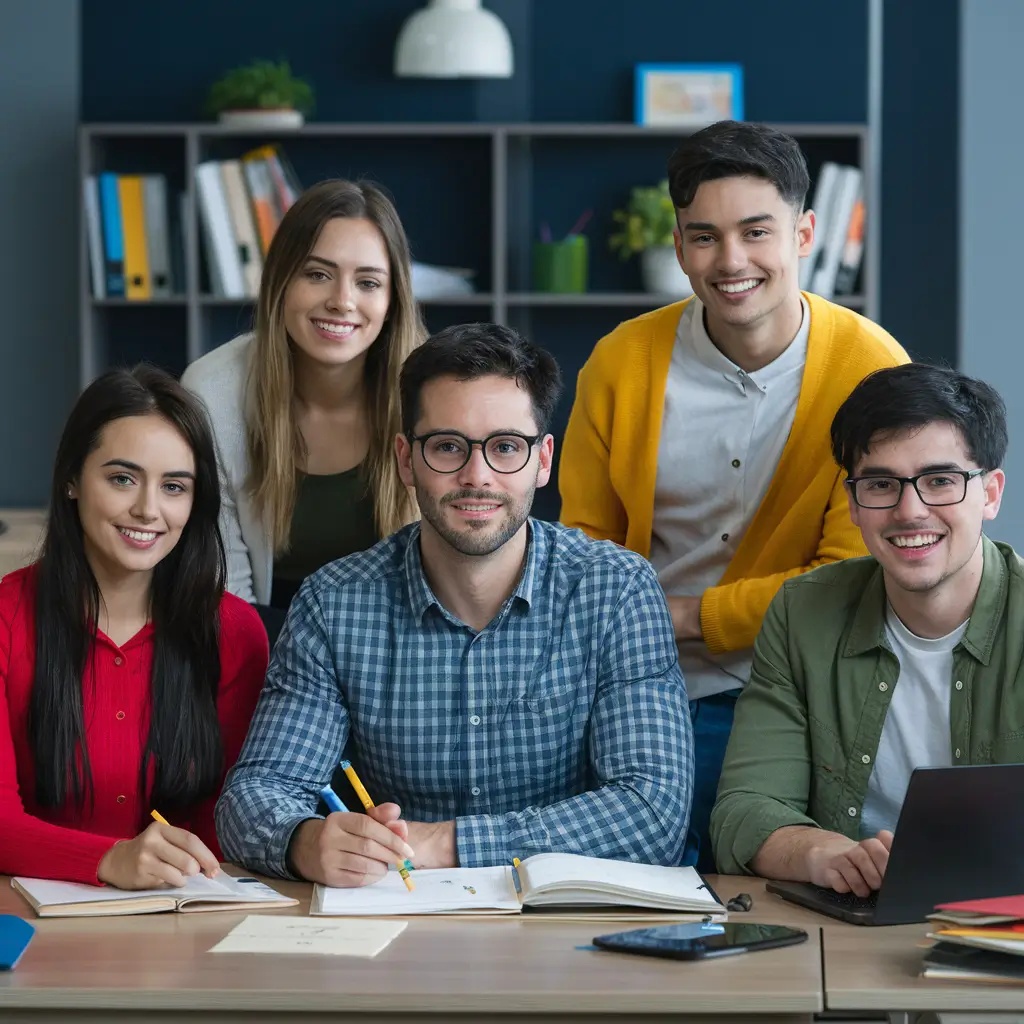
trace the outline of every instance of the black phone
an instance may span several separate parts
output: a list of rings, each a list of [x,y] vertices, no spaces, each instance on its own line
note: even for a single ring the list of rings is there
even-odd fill
[[[638,929],[595,937],[592,943],[601,949],[684,960],[706,959],[796,944],[806,941],[808,936],[806,931],[782,926],[735,923],[694,922]]]

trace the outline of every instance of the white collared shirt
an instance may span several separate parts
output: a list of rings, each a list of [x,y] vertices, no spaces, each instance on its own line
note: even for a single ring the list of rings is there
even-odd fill
[[[790,345],[771,364],[749,374],[736,365],[715,346],[705,330],[703,303],[694,298],[681,315],[667,380],[657,471],[650,559],[667,594],[674,596],[699,596],[704,590],[718,584],[767,491],[792,428],[801,387],[810,327],[810,310],[802,298],[802,324]],[[713,656],[701,643],[681,644],[680,657],[690,700],[741,687],[748,679],[752,655],[750,648]]]

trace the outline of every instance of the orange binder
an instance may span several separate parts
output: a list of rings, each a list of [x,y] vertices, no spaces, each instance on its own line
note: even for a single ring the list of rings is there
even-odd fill
[[[118,188],[123,226],[124,250],[125,295],[130,300],[147,300],[152,297],[150,273],[147,251],[144,214],[143,177],[136,175],[118,175]]]

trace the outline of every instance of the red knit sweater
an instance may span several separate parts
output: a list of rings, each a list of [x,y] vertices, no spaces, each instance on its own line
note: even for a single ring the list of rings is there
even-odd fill
[[[148,625],[120,648],[100,632],[83,687],[86,739],[95,797],[78,814],[71,802],[58,809],[40,809],[34,801],[35,775],[28,734],[28,718],[35,663],[34,566],[7,575],[0,583],[0,873],[59,879],[96,884],[99,861],[117,840],[134,837],[150,823],[148,798],[139,783],[140,767],[149,728],[153,629]],[[217,704],[227,769],[236,761],[264,680],[268,659],[267,634],[254,608],[232,595],[224,595],[220,611],[221,676]],[[194,832],[219,857],[213,819],[214,797],[169,822]]]

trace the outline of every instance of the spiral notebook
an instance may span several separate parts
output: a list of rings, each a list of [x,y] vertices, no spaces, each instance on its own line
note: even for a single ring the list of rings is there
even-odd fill
[[[669,867],[546,852],[524,859],[518,866],[417,870],[412,875],[416,889],[407,892],[396,870],[389,871],[380,881],[366,887],[345,889],[316,886],[310,911],[312,915],[401,916],[428,914],[510,914],[552,909],[570,910],[591,918],[593,911],[644,911],[644,919],[652,912],[717,919],[727,912],[696,870],[691,867]]]

